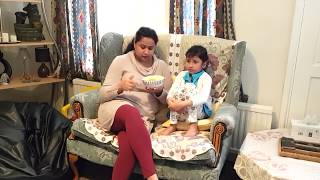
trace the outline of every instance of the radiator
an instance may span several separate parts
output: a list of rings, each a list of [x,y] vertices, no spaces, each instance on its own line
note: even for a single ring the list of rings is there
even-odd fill
[[[253,132],[263,130],[271,129],[272,118],[272,114],[273,108],[270,106],[259,105],[257,104],[243,103],[239,102],[238,107],[238,115],[239,119],[236,123],[236,124],[233,136],[231,149],[237,151],[240,149],[242,143],[245,138],[246,134],[249,132]]]

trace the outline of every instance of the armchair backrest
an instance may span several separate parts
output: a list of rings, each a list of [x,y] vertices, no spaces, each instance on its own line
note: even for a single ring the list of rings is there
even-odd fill
[[[156,50],[156,55],[161,59],[165,60],[169,64],[170,70],[173,75],[177,75],[184,68],[185,52],[193,45],[201,45],[208,49],[208,54],[213,55],[221,63],[230,62],[230,72],[228,72],[228,78],[224,78],[227,81],[225,89],[226,93],[225,101],[236,106],[238,102],[239,98],[241,79],[241,69],[243,57],[245,52],[246,44],[244,41],[239,41],[227,40],[213,37],[212,36],[186,35],[169,34],[165,35],[159,35],[159,41]],[[132,36],[125,36],[115,33],[107,33],[102,38],[100,43],[99,68],[101,81],[103,82],[106,73],[113,59],[118,55],[122,54],[122,53],[132,39]]]

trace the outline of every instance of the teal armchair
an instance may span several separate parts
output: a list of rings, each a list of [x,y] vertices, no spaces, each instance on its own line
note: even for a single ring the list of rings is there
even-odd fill
[[[211,123],[209,132],[209,142],[213,144],[214,149],[205,154],[188,161],[175,161],[169,158],[161,158],[154,154],[154,159],[158,176],[162,179],[218,179],[231,145],[232,136],[235,123],[238,119],[237,114],[237,104],[239,99],[241,67],[246,45],[245,41],[235,41],[216,38],[211,36],[177,35],[167,34],[169,35],[160,35],[156,51],[157,56],[166,61],[171,69],[172,75],[176,75],[183,68],[184,54],[189,47],[196,44],[201,45],[207,48],[209,54],[211,54],[218,60],[230,61],[230,66],[226,86],[222,89],[226,95],[223,101],[217,97],[217,101],[221,101],[221,105],[211,118]],[[117,149],[110,144],[103,144],[95,140],[93,136],[84,129],[84,121],[88,121],[97,117],[98,102],[98,89],[75,95],[70,102],[75,114],[75,120],[72,128],[73,136],[67,140],[67,144],[69,155],[70,165],[75,175],[75,180],[80,176],[75,163],[79,157],[86,159],[94,163],[112,167],[117,157]],[[100,45],[99,65],[100,77],[102,82],[109,66],[114,58],[118,55],[122,54],[123,50],[131,39],[131,37],[126,37],[116,33],[107,33],[102,37]],[[156,117],[156,122],[163,122],[165,117],[161,110]],[[138,166],[134,172],[140,173]]]

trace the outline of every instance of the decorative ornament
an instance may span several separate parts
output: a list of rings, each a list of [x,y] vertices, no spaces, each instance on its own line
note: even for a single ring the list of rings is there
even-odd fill
[[[2,64],[4,68],[4,71],[2,72],[0,72],[0,78],[1,76],[1,75],[5,73],[5,75],[6,73],[9,78],[11,78],[12,74],[12,69],[8,61],[7,61],[3,58],[3,54],[0,50],[0,64]]]

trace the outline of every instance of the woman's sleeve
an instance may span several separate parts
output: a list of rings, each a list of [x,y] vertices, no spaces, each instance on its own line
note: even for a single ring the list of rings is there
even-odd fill
[[[197,89],[198,87],[199,93],[193,97],[192,97],[191,101],[192,99],[193,106],[201,105],[202,104],[206,103],[210,94],[211,89],[212,81],[211,77],[208,75],[206,74],[199,78]]]
[[[116,57],[111,64],[106,75],[106,77],[102,86],[99,91],[99,99],[100,103],[102,103],[114,99],[118,94],[117,92],[119,88],[123,73],[122,68],[123,65],[120,60]]]

